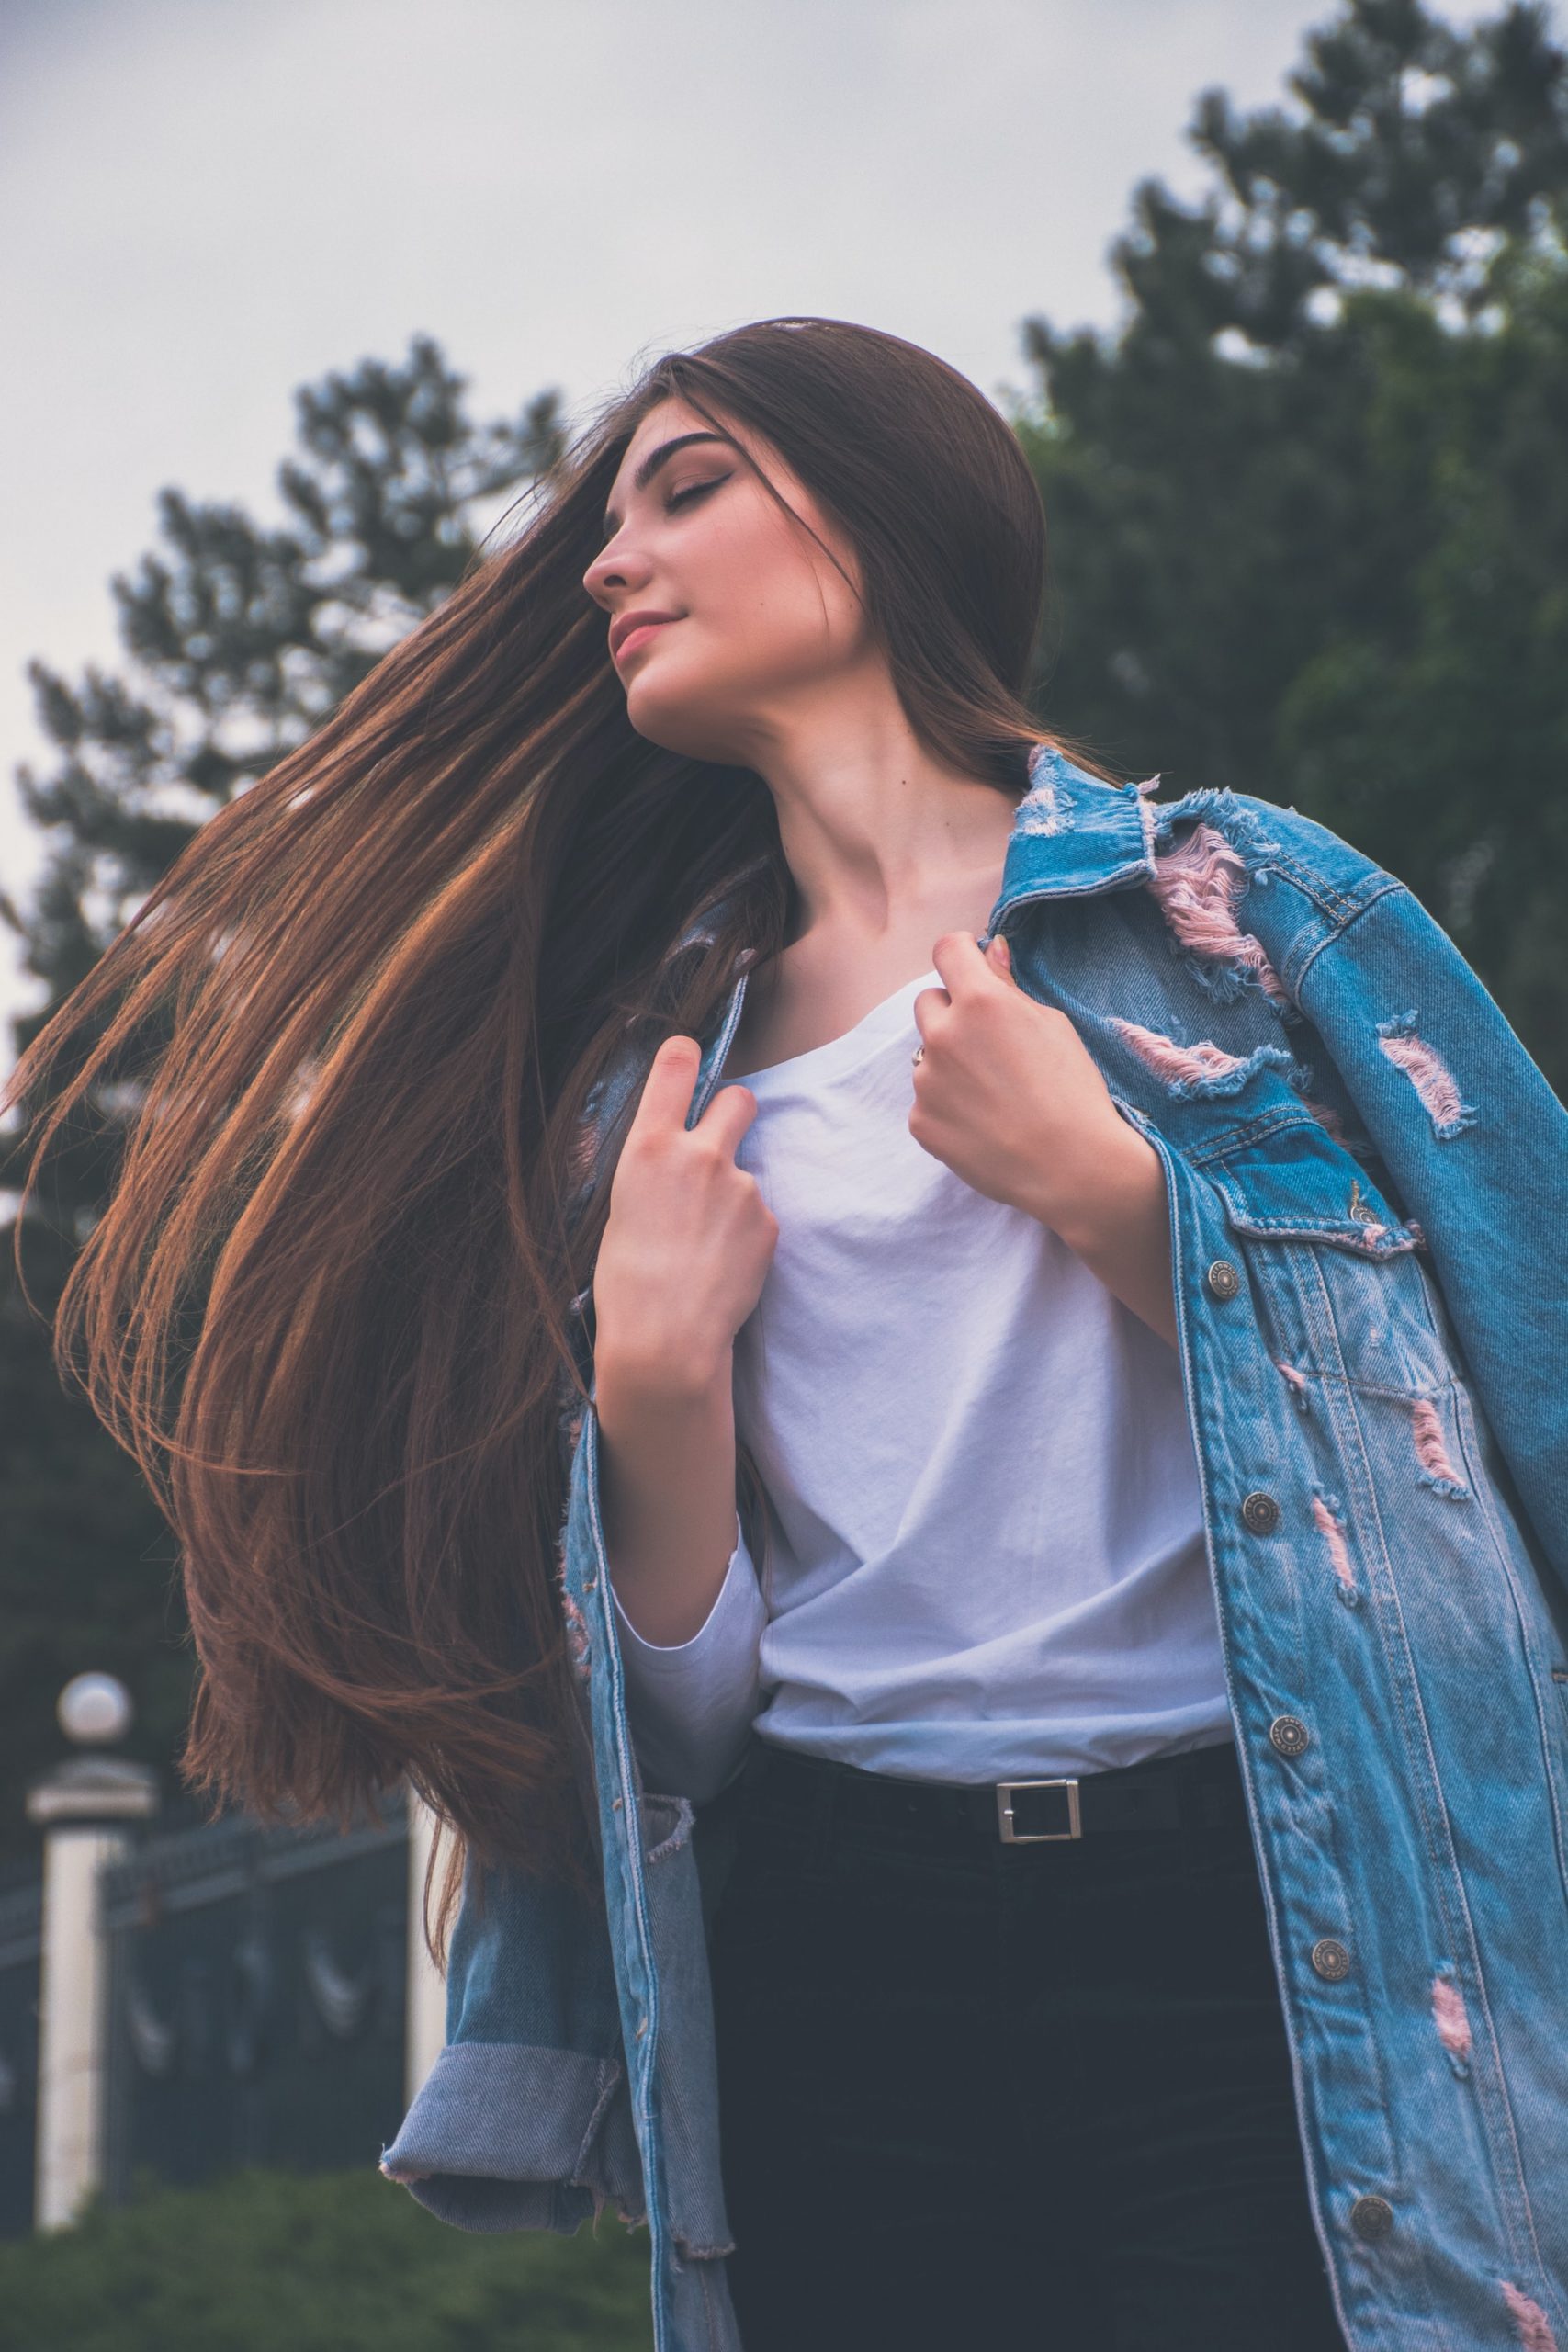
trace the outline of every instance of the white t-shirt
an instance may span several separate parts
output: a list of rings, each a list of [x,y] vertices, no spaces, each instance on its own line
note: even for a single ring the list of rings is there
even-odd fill
[[[1233,1736],[1178,1356],[1037,1219],[977,1193],[911,1136],[915,995],[942,980],[934,969],[905,984],[838,1039],[741,1078],[759,1102],[736,1159],[751,1171],[781,1229],[757,1306],[736,1336],[736,1432],[752,1450],[767,1492],[773,1552],[766,1598],[740,1528],[724,1584],[700,1632],[679,1646],[649,1645],[619,1612],[630,1724],[648,1784],[704,1799],[724,1785],[754,1720],[765,1739],[886,1774],[969,1783],[1095,1771]]]

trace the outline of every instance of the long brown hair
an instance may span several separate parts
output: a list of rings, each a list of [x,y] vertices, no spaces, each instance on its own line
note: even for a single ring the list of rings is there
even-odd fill
[[[771,796],[759,775],[667,753],[634,732],[583,574],[601,543],[605,497],[634,429],[655,402],[677,393],[717,427],[737,419],[770,442],[841,526],[862,564],[865,605],[918,737],[956,771],[1017,788],[1029,745],[1051,740],[1025,702],[1044,592],[1044,520],[1033,476],[1008,424],[964,376],[908,341],[838,320],[787,316],[662,356],[577,439],[523,521],[301,745],[205,826],[27,1052],[2,1096],[34,1114],[27,1193],[91,1107],[123,1107],[116,1179],[68,1278],[55,1322],[55,1357],[144,1472],[177,1536],[200,1675],[183,1767],[192,1785],[262,1812],[344,1816],[404,1774],[475,1855],[587,1883],[592,1865],[557,1570],[566,1486],[558,1395],[573,1357],[569,1306],[591,1280],[615,1149],[583,1153],[599,1086],[618,1054],[706,1029],[747,951],[763,962],[786,940],[794,899]]]

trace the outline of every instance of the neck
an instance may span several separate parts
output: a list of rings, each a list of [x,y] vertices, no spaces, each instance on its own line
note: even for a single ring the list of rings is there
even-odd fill
[[[745,754],[775,797],[783,851],[801,899],[796,943],[810,935],[833,939],[846,954],[870,950],[934,922],[934,932],[952,927],[943,910],[980,900],[987,910],[996,891],[1019,795],[946,766],[919,742],[884,670],[881,690],[846,676],[813,696],[811,703],[764,724]]]

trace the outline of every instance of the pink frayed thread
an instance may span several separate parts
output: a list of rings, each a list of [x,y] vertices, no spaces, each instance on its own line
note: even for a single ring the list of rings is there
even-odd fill
[[[1156,775],[1135,785],[1145,860],[1151,863],[1157,882],[1158,866],[1156,861],[1156,840],[1157,815],[1149,797],[1157,788],[1161,780],[1160,774]]]
[[[591,1670],[591,1644],[588,1627],[580,1604],[568,1593],[562,1596],[568,1653],[571,1668],[581,1681],[588,1681]]]
[[[1117,1019],[1111,1023],[1157,1075],[1181,1080],[1201,1080],[1226,1076],[1242,1067],[1242,1057],[1230,1054],[1207,1040],[1193,1046],[1180,1046],[1168,1037],[1124,1019]]]
[[[1276,1366],[1298,1398],[1304,1396],[1307,1385],[1305,1376],[1299,1369],[1276,1359]]]
[[[1457,1985],[1445,1976],[1439,1975],[1434,1979],[1432,1990],[1432,2009],[1438,2036],[1445,2049],[1458,2061],[1468,2062],[1472,2047],[1472,2033],[1463,1997]]]
[[[1035,836],[1054,836],[1066,830],[1068,821],[1055,784],[1047,777],[1032,786],[1014,809],[1013,829],[1015,832]]]
[[[1407,1076],[1432,1120],[1438,1137],[1447,1140],[1473,1124],[1475,1112],[1462,1102],[1458,1086],[1443,1060],[1431,1046],[1416,1035],[1416,1014],[1413,1012],[1378,1025],[1379,1045],[1385,1057]]]
[[[1325,1539],[1335,1571],[1342,1586],[1348,1589],[1354,1588],[1354,1572],[1341,1524],[1320,1497],[1314,1496],[1312,1508],[1314,1524]]]
[[[1228,961],[1255,976],[1266,995],[1279,1003],[1289,1000],[1258,940],[1240,929],[1235,906],[1247,877],[1245,863],[1226,840],[1213,828],[1200,823],[1189,838],[1158,859],[1149,886],[1179,943],[1202,956]]]
[[[1339,1116],[1332,1108],[1308,1097],[1303,1096],[1303,1104],[1334,1139],[1343,1144],[1346,1140],[1345,1131]]]
[[[1425,1476],[1442,1492],[1461,1495],[1469,1492],[1465,1483],[1449,1455],[1439,1419],[1432,1401],[1423,1398],[1416,1401],[1413,1409],[1413,1428],[1416,1449]]]
[[[1546,2314],[1540,2306],[1508,2281],[1503,2279],[1499,2284],[1523,2352],[1557,2352],[1556,2339]]]

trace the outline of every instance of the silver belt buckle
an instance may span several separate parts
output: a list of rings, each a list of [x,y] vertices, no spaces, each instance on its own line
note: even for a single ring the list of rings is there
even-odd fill
[[[1077,1838],[1081,1837],[1079,1784],[1077,1777],[1060,1778],[996,1783],[1000,1838],[1004,1842],[1046,1842]],[[1060,1787],[1067,1790],[1069,1828],[1057,1832],[1019,1833],[1014,1826],[1010,1798],[1015,1790],[1040,1787]]]

